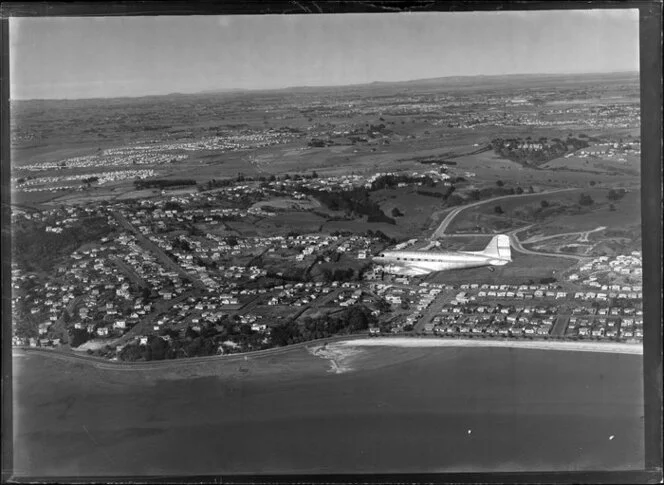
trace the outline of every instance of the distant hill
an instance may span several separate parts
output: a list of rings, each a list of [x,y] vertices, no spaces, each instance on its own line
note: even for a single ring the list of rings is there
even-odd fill
[[[212,89],[199,91],[193,94],[216,94],[237,93],[243,93],[245,92],[252,91],[251,89],[241,88],[231,88],[227,89]]]
[[[622,79],[629,82],[638,81],[639,72],[632,72],[555,74],[523,74],[452,76],[399,81],[376,81],[367,83],[343,85],[315,86],[294,86],[282,88],[257,89],[239,88],[228,88],[204,90],[193,93],[183,93],[175,92],[167,94],[159,94],[135,96],[126,96],[115,98],[86,98],[91,99],[131,99],[178,98],[190,96],[213,95],[224,95],[262,93],[294,93],[368,91],[399,89],[398,90],[437,88],[444,87],[456,88],[460,90],[493,87],[501,87],[507,85],[518,87],[540,86],[548,84],[559,85],[568,82],[599,82],[614,81]],[[76,101],[61,99],[32,99],[28,100],[11,100],[12,102],[31,101]]]
[[[530,81],[544,82],[606,80],[610,79],[623,78],[627,80],[637,80],[640,73],[633,71],[625,72],[595,73],[551,74],[521,74],[453,76],[397,81],[377,81],[359,84],[322,86],[294,86],[276,90],[274,91],[290,91],[288,92],[323,90],[366,89],[380,88],[429,87],[464,85],[471,87],[493,84],[516,83],[522,82],[526,84]]]

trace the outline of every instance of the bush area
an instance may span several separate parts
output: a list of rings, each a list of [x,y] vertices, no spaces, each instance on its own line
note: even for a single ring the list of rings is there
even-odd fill
[[[282,346],[336,335],[347,334],[368,329],[369,325],[375,323],[376,319],[367,308],[362,305],[355,305],[340,313],[334,316],[326,314],[316,318],[305,317],[303,325],[292,322],[272,328],[271,339],[275,346]]]
[[[360,216],[368,216],[368,222],[385,222],[391,224],[396,224],[395,220],[389,217],[381,210],[379,205],[370,199],[368,190],[364,188],[355,188],[349,191],[335,192],[320,191],[314,189],[302,188],[302,192],[306,193],[314,197],[322,204],[329,209],[335,211],[343,211]]]
[[[78,347],[88,341],[94,337],[85,329],[72,329],[69,333],[69,343],[72,348]]]
[[[135,180],[134,185],[136,189],[157,188],[165,188],[187,186],[196,185],[196,181],[192,179],[144,179],[140,180]]]
[[[12,249],[13,260],[28,271],[51,271],[63,257],[68,256],[79,247],[86,243],[97,242],[103,237],[108,235],[114,230],[108,225],[106,217],[95,216],[81,219],[60,233],[46,232],[44,226],[36,226],[15,224]]]

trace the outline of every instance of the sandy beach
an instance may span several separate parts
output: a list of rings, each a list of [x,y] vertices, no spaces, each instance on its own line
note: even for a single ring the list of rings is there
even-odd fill
[[[612,342],[585,342],[563,341],[543,341],[499,340],[420,338],[404,338],[396,337],[394,338],[354,339],[338,342],[328,345],[328,353],[333,355],[337,347],[374,347],[378,346],[399,347],[489,347],[516,348],[546,350],[593,352],[602,352],[643,355],[643,346],[639,344],[628,344]],[[337,355],[343,356],[343,352]]]

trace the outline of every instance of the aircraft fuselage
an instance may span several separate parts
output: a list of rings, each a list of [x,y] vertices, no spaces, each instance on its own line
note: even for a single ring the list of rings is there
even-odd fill
[[[512,261],[509,246],[509,239],[502,234],[494,237],[483,251],[434,252],[430,251],[385,251],[374,257],[374,262],[383,266],[385,271],[390,273],[410,275],[421,275],[441,271],[488,266],[502,266]]]

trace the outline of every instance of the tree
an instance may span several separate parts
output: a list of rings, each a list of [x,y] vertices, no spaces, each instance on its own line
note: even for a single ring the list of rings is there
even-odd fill
[[[150,350],[150,354],[151,360],[164,360],[166,356],[167,351],[169,347],[168,343],[159,337],[150,337],[148,344]]]
[[[550,206],[549,202],[548,201],[544,199],[545,200],[541,200],[540,204],[541,208],[546,208]]]
[[[496,184],[498,187],[502,187],[504,186],[504,182],[502,180],[498,180],[497,182],[496,180]]]
[[[594,204],[594,201],[590,195],[583,193],[581,193],[579,199],[579,204],[582,206],[589,206]]]
[[[362,308],[356,306],[350,308],[348,314],[348,326],[350,331],[355,331],[364,330],[368,328],[368,319],[365,313]]]
[[[499,205],[497,205],[496,207],[495,205],[494,212],[497,214],[503,214],[504,212],[501,206]]]
[[[610,189],[607,195],[608,200],[612,201],[616,201],[619,200],[624,197],[626,193],[625,189]]]
[[[74,348],[78,347],[90,339],[90,335],[87,330],[81,329],[73,329],[70,333],[70,347]]]
[[[382,298],[380,298],[380,299],[376,301],[376,308],[383,313],[385,313],[391,311],[391,306],[389,302]]]

